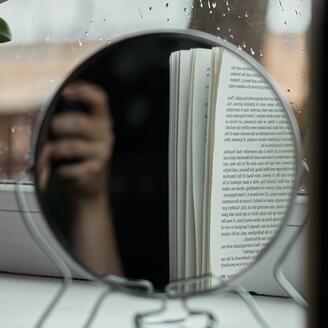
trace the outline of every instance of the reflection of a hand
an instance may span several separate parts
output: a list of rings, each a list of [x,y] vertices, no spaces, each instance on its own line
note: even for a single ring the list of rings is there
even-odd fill
[[[109,104],[106,94],[100,87],[83,81],[79,81],[70,84],[63,91],[60,97],[66,101],[58,103],[51,121],[50,132],[51,137],[44,147],[38,160],[37,168],[39,181],[39,188],[46,193],[50,178],[54,178],[55,184],[59,192],[56,196],[70,203],[70,213],[65,209],[64,213],[58,212],[57,220],[63,220],[69,231],[65,235],[78,258],[93,271],[99,274],[115,274],[122,275],[120,259],[117,249],[115,231],[112,225],[109,196],[107,191],[109,164],[112,154],[114,139]],[[65,108],[69,103],[74,104],[85,105],[86,111],[75,107]]]
[[[39,182],[39,187],[42,192],[44,192],[47,186],[50,172],[50,158],[51,154],[50,152],[50,148],[47,143],[43,148],[38,159],[36,163],[36,174],[38,178]]]
[[[112,121],[110,115],[108,99],[104,91],[100,88],[89,83],[80,81],[81,82],[74,82],[64,89],[62,96],[68,100],[81,102],[86,104],[88,108],[88,113],[75,111],[73,112],[66,112],[62,111],[54,115],[51,124],[51,133],[55,138],[47,143],[52,161],[70,160],[74,160],[74,162],[57,166],[54,173],[60,178],[67,181],[67,186],[77,192],[80,196],[85,195],[89,196],[103,192],[107,181],[106,177],[108,169],[108,165],[112,152],[114,137],[112,129]]]

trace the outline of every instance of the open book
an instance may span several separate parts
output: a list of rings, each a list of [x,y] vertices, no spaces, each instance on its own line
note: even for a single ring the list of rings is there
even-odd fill
[[[288,117],[281,103],[265,79],[253,68],[237,56],[222,48],[185,50],[172,53],[170,59],[170,118],[169,163],[169,195],[170,279],[172,280],[212,273],[225,280],[232,277],[255,259],[260,251],[271,239],[279,227],[287,209],[295,177],[295,163],[294,140]]]

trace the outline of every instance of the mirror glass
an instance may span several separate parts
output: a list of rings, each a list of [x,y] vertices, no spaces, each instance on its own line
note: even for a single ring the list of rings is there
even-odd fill
[[[81,266],[98,277],[110,274],[131,279],[147,279],[161,292],[169,282],[212,273],[224,281],[229,281],[251,266],[270,244],[286,218],[295,189],[298,159],[297,134],[291,113],[279,94],[256,63],[227,43],[204,33],[167,31],[134,35],[112,43],[96,53],[78,67],[64,82],[48,104],[42,120],[35,150],[35,178],[38,198],[47,221],[58,240]],[[196,288],[216,287],[209,283]]]

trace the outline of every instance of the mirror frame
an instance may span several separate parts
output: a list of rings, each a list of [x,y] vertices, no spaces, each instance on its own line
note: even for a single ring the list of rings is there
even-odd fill
[[[29,166],[32,170],[33,180],[36,186],[38,179],[35,173],[35,166],[37,159],[43,127],[52,115],[54,109],[50,110],[53,101],[67,84],[70,81],[83,70],[84,66],[89,64],[109,48],[127,39],[136,38],[141,38],[148,35],[164,35],[198,41],[202,41],[212,47],[219,46],[225,48],[245,61],[257,71],[272,88],[273,91],[281,103],[287,115],[293,134],[295,149],[295,164],[296,174],[293,189],[287,209],[286,213],[279,228],[268,244],[258,253],[256,260],[243,269],[233,278],[227,281],[223,281],[217,286],[210,289],[194,292],[185,292],[181,294],[166,293],[166,289],[158,294],[164,294],[171,299],[200,295],[217,291],[222,291],[228,288],[232,284],[236,285],[247,271],[251,270],[275,243],[279,235],[289,221],[292,205],[298,190],[302,171],[302,159],[303,161],[300,133],[296,119],[292,110],[279,87],[262,65],[247,53],[227,41],[208,33],[190,29],[149,29],[149,30],[130,33],[112,39],[110,44],[101,48],[84,60],[74,69],[71,72],[54,92],[46,103],[42,108],[38,116],[32,139],[32,152],[29,158]],[[144,280],[136,280],[110,275],[103,277],[98,276],[90,271],[62,246],[59,240],[51,228],[46,218],[44,219],[50,233],[53,238],[52,244],[59,252],[66,262],[70,264],[79,274],[87,279],[95,280],[108,285],[114,289],[138,296],[149,298],[154,298],[158,293],[154,293],[153,288],[147,288],[148,283]],[[201,277],[190,278],[169,282],[167,286],[173,283],[188,283],[188,281],[203,280],[207,276],[199,276]],[[43,215],[45,212],[41,200],[41,196],[37,187],[36,190],[37,199]],[[149,292],[131,289],[130,286],[138,288],[145,288]]]

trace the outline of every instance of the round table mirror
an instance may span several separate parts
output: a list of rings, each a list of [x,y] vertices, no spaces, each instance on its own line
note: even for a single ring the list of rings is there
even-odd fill
[[[71,73],[52,98],[43,113],[34,154],[34,175],[38,198],[47,223],[56,238],[79,266],[97,278],[116,277],[135,280],[142,279],[150,281],[157,291],[164,291],[166,286],[191,277],[212,276],[189,287],[178,284],[176,291],[191,292],[217,288],[238,277],[256,262],[270,246],[286,221],[296,189],[300,157],[299,138],[292,112],[267,74],[257,62],[227,42],[201,32],[168,30],[135,34],[116,40],[90,57]]]

